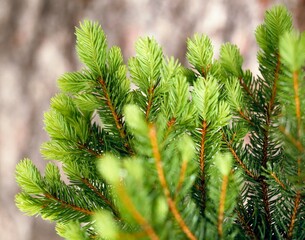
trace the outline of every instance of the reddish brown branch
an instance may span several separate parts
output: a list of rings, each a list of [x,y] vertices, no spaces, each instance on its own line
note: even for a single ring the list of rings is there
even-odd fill
[[[238,112],[243,119],[247,121],[250,125],[254,126],[254,124],[250,119],[249,117],[245,115],[245,114],[242,110],[238,110],[240,111]]]
[[[149,238],[153,240],[159,240],[159,238],[158,236],[152,227],[136,208],[133,203],[125,189],[123,185],[119,185],[118,188],[118,193],[123,203],[128,210],[137,222],[141,225],[143,229],[146,233]]]
[[[301,110],[299,93],[298,72],[294,71],[293,74],[294,95],[297,123],[297,134],[298,132],[297,138],[295,142],[297,143],[296,146],[301,146],[297,148],[302,152],[303,152],[303,148],[301,144],[300,142],[301,134]],[[296,217],[297,219],[297,214],[301,199],[301,195],[300,191],[297,191],[295,200],[294,207],[290,222],[288,234],[288,239],[292,239],[293,231],[295,225]],[[297,162],[298,168],[298,173],[297,171],[298,179],[298,183],[300,183],[301,171],[301,158],[298,158]]]
[[[168,130],[169,129],[173,128],[172,127],[175,123],[176,122],[176,118],[174,117],[172,117],[167,123]]]
[[[276,95],[277,87],[277,83],[279,78],[279,74],[281,63],[279,54],[277,54],[277,63],[275,71],[274,82],[273,81],[272,93],[271,98],[269,104],[269,112],[271,115],[271,113],[273,109]]]
[[[80,143],[78,143],[79,150],[80,149],[85,150],[87,152],[91,155],[92,155],[96,157],[100,157],[101,155],[101,154],[91,149],[85,145]]]
[[[178,184],[177,184],[175,197],[175,199],[177,195],[178,195],[183,183],[185,178],[185,174],[187,169],[187,161],[183,160],[182,163],[179,176]]]
[[[118,215],[118,212],[110,200],[94,186],[87,180],[89,179],[83,178],[82,177],[82,182],[89,188],[105,202],[111,209],[115,215]]]
[[[109,95],[105,81],[101,78],[99,78],[99,82],[101,86],[105,97],[106,103],[110,110],[114,120],[117,128],[122,139],[125,139],[126,137],[126,135],[121,122],[121,118],[116,112],[115,108],[112,103],[111,99]]]
[[[200,170],[202,175],[204,175],[203,172],[204,174],[205,162],[205,145],[207,129],[207,125],[206,121],[203,121],[202,123],[201,136],[201,140],[200,157]]]
[[[293,212],[291,217],[288,233],[288,239],[292,239],[293,231],[296,219],[299,206],[300,205],[301,197],[300,191],[298,191],[296,195],[294,206]]]
[[[280,65],[281,67],[280,57],[278,53],[277,55],[277,62],[275,71],[274,75],[274,79],[272,88],[272,92],[270,100],[268,104],[268,107],[266,111],[266,125],[264,129],[263,130],[264,136],[263,140],[262,159],[261,163],[263,168],[267,167],[268,158],[269,136],[269,130],[271,123],[271,117],[274,106],[276,96],[277,88],[277,84],[279,77]],[[266,181],[264,176],[262,176],[259,178],[262,189],[264,207],[266,214],[267,220],[269,227],[271,224],[271,216],[269,203],[268,190],[268,185]]]
[[[201,192],[202,202],[202,209],[204,212],[206,199],[205,186],[205,145],[207,130],[207,123],[208,122],[204,121],[202,123],[201,135],[200,154],[199,158],[200,170],[200,184],[199,188]]]
[[[300,104],[299,89],[298,76],[298,72],[294,71],[296,72],[293,72],[293,78],[294,92],[295,106],[296,110],[297,124],[297,128],[298,136],[300,139],[301,125],[301,108]]]
[[[176,118],[174,117],[170,119],[167,123],[167,127],[166,131],[164,135],[164,138],[163,143],[165,142],[168,136],[173,128],[173,127],[176,122]]]
[[[272,172],[271,175],[280,186],[285,190],[286,190],[286,188],[283,182],[278,178],[274,172]]]
[[[240,84],[246,92],[248,96],[250,96],[252,100],[253,100],[256,105],[259,105],[250,89],[249,88],[245,83],[246,82],[244,82],[242,77],[237,78],[239,79]]]
[[[268,196],[268,185],[265,180],[265,179],[261,177],[260,183],[262,188],[263,198],[264,208],[269,226],[271,226],[271,221],[270,206]]]
[[[295,138],[290,133],[286,131],[284,126],[279,126],[279,130],[286,136],[293,145],[295,145],[295,147],[299,150],[297,151],[303,152],[304,150],[304,148],[301,142]]]
[[[241,160],[234,149],[233,148],[231,144],[228,140],[224,134],[223,133],[223,138],[227,145],[234,158],[237,162],[240,165],[247,175],[254,179],[258,178],[246,167],[246,166]]]
[[[162,165],[161,157],[158,145],[157,136],[156,130],[154,125],[150,124],[149,127],[149,135],[153,152],[153,154],[155,161],[158,175],[160,183],[164,193],[170,210],[182,230],[188,238],[189,239],[193,240],[197,239],[188,227],[184,221],[181,215],[178,210],[174,201],[171,196],[167,183],[164,173]]]
[[[224,175],[222,179],[222,183],[220,196],[219,209],[218,216],[218,220],[217,224],[218,234],[220,237],[221,239],[223,236],[223,223],[224,217],[225,203],[227,188],[229,179],[228,175]]]
[[[239,211],[237,211],[238,218],[243,227],[247,233],[249,237],[252,237],[250,238],[255,240],[258,239],[255,234],[255,233],[252,228],[247,222],[242,214],[241,215]]]
[[[146,120],[148,120],[150,112],[152,107],[153,97],[154,91],[154,87],[150,87],[148,90],[148,102],[146,110],[146,115],[145,113],[146,117]]]
[[[128,151],[132,154],[132,150],[130,146],[126,140],[126,135],[125,131],[121,122],[121,116],[118,115],[112,103],[111,99],[109,95],[105,81],[101,78],[99,78],[99,82],[102,88],[105,97],[106,103],[110,110],[112,115],[115,122],[116,127],[123,141],[124,141],[124,145]]]
[[[87,209],[82,208],[73,204],[68,203],[56,197],[55,197],[48,193],[46,193],[44,194],[46,198],[54,200],[57,202],[58,202],[65,208],[69,208],[79,212],[83,213],[87,215],[93,215],[94,213],[94,212]]]

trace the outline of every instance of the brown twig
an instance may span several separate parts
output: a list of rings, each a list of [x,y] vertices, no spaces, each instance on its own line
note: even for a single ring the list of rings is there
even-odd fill
[[[239,213],[241,212],[237,211],[236,210],[238,217],[238,218],[246,232],[247,232],[248,236],[252,237],[250,238],[255,240],[258,239],[255,234],[255,233],[252,228],[246,221],[243,215]]]
[[[299,89],[298,76],[298,72],[296,71],[293,72],[293,76],[294,94],[295,104],[296,112],[297,122],[298,138],[300,138],[301,128],[301,108],[300,104]]]
[[[101,155],[100,153],[91,149],[84,144],[78,143],[78,148],[84,150],[89,153],[89,154],[94,156],[96,157],[100,157]]]
[[[226,137],[224,133],[223,134],[223,138],[227,145],[234,158],[237,162],[240,165],[247,175],[254,179],[258,178],[247,168],[247,167],[241,160],[234,149],[233,148],[231,144]]]
[[[109,199],[102,193],[93,185],[87,180],[89,179],[83,178],[82,177],[82,182],[89,188],[98,196],[108,205],[116,216],[118,216],[118,212],[117,210]]]
[[[270,100],[268,104],[268,107],[266,111],[266,125],[264,129],[263,130],[264,135],[263,140],[262,159],[261,163],[263,168],[267,167],[268,158],[269,136],[269,130],[271,123],[271,116],[274,106],[276,96],[277,88],[277,83],[279,78],[279,74],[281,63],[279,54],[277,54],[277,62],[275,71],[274,75],[274,79],[272,88],[272,92]],[[263,197],[264,208],[266,213],[268,225],[270,226],[271,224],[271,217],[269,200],[268,193],[268,185],[266,181],[264,176],[261,176],[259,179],[262,189]]]
[[[279,128],[279,129],[291,142],[298,150],[298,151],[303,152],[304,150],[304,148],[301,142],[295,138],[288,132],[286,131],[284,126],[280,125]]]
[[[246,114],[241,110],[238,111],[238,112],[243,119],[247,121],[250,125],[254,126],[255,125],[248,116],[244,115]]]
[[[207,130],[207,122],[205,121],[202,122],[201,137],[200,154],[199,158],[200,168],[200,185],[199,189],[201,190],[202,204],[202,209],[204,212],[206,199],[205,186],[205,145]]]
[[[239,79],[240,84],[246,92],[252,99],[256,105],[259,105],[250,89],[249,88],[245,83],[246,82],[244,82],[242,77],[237,78]]]
[[[146,121],[148,120],[149,116],[152,106],[153,97],[154,91],[154,87],[150,87],[148,90],[148,101],[145,115],[146,117]]]
[[[298,73],[297,71],[294,71],[293,74],[294,95],[295,104],[297,121],[297,143],[300,143],[301,135],[301,110],[299,92]],[[301,194],[299,190],[298,190],[296,194],[295,202],[293,211],[290,222],[288,234],[288,239],[292,239],[292,236],[295,223],[297,216],[297,214],[301,199]],[[298,178],[298,182],[300,185],[301,169],[301,158],[297,158],[298,169],[298,173],[297,171]],[[302,148],[300,148],[300,152],[304,152]]]
[[[154,125],[150,123],[149,128],[149,135],[153,152],[153,155],[155,160],[157,171],[161,186],[165,195],[170,210],[182,230],[188,238],[189,239],[194,240],[198,239],[195,236],[188,227],[181,216],[181,215],[178,210],[174,201],[171,196],[167,183],[164,173],[162,165],[161,156],[159,150],[156,130]]]
[[[185,175],[187,167],[187,161],[183,160],[182,163],[180,171],[178,183],[176,189],[175,198],[176,200],[176,198],[179,193],[185,178]]]
[[[121,119],[122,117],[118,115],[112,103],[111,99],[109,95],[105,81],[101,78],[99,78],[98,82],[99,82],[101,86],[104,93],[104,98],[105,96],[106,103],[110,110],[112,115],[115,122],[116,127],[121,137],[124,142],[124,145],[129,152],[132,153],[132,149],[131,148],[126,140],[126,135],[125,131],[121,122]]]
[[[64,208],[69,208],[79,212],[83,213],[87,215],[93,215],[94,213],[94,211],[91,211],[87,209],[82,208],[76,205],[68,203],[48,193],[45,193],[44,196],[49,199],[55,200],[55,201],[60,203]]]
[[[224,175],[222,179],[222,183],[221,190],[219,206],[218,219],[217,225],[218,233],[221,239],[223,236],[223,222],[224,218],[225,202],[227,189],[229,178],[229,176],[228,175]]]
[[[123,185],[119,185],[117,189],[118,189],[118,193],[123,203],[134,218],[142,227],[150,239],[155,240],[159,240],[159,238],[158,236],[152,227],[149,223],[141,214],[136,208],[133,203],[125,189]]]
[[[274,178],[277,183],[285,190],[286,190],[286,188],[283,182],[278,178],[274,172],[273,171],[270,175]]]
[[[301,195],[299,190],[296,195],[294,206],[293,212],[291,217],[288,233],[288,239],[292,239],[292,236],[295,223],[297,215],[297,213],[300,203],[301,199]]]

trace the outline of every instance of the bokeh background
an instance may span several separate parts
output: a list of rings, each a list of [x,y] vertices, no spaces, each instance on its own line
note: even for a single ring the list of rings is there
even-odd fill
[[[216,57],[221,44],[228,41],[235,43],[240,47],[242,54],[245,58],[244,67],[257,72],[256,57],[257,46],[253,34],[257,25],[262,21],[264,12],[267,8],[276,3],[285,4],[293,14],[295,24],[300,30],[305,30],[305,0],[214,0],[210,1],[190,0],[86,0],[0,0],[0,240],[7,240],[19,239],[24,240],[61,239],[55,234],[54,225],[39,218],[27,217],[17,209],[14,203],[14,196],[19,190],[14,178],[15,167],[18,161],[25,157],[31,158],[40,169],[44,168],[46,161],[42,159],[39,150],[40,144],[49,138],[43,129],[43,113],[48,110],[50,98],[57,92],[56,79],[66,71],[75,71],[82,67],[75,53],[75,43],[74,28],[84,19],[96,20],[101,24],[108,37],[109,45],[118,45],[122,48],[125,60],[134,54],[134,43],[139,36],[154,36],[163,47],[165,54],[174,56],[185,64],[186,40],[196,32],[208,34],[214,43]]]

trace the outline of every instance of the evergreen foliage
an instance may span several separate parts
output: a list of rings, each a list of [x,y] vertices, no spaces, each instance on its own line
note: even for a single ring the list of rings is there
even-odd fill
[[[49,162],[43,176],[29,159],[22,160],[16,167],[16,179],[22,190],[16,197],[16,203],[20,210],[29,215],[39,215],[43,218],[56,222],[58,234],[67,239],[235,239],[305,239],[305,101],[303,97],[305,93],[305,35],[293,29],[291,16],[284,6],[276,6],[266,12],[264,23],[255,32],[259,50],[257,56],[260,74],[254,77],[250,71],[242,68],[243,59],[237,46],[227,43],[221,46],[219,59],[214,59],[211,40],[207,36],[198,34],[187,40],[187,58],[192,68],[187,69],[174,59],[165,57],[159,44],[152,38],[140,38],[136,44],[136,55],[128,61],[128,68],[124,63],[119,47],[108,48],[105,34],[97,23],[85,21],[76,30],[76,48],[80,59],[86,66],[82,71],[63,74],[58,81],[61,92],[52,99],[50,109],[45,115],[45,128],[51,139],[42,145],[42,154],[47,159],[59,161],[68,180],[62,180],[58,165]]]

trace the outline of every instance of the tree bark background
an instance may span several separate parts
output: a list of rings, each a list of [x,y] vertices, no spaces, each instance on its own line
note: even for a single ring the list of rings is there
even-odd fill
[[[54,230],[54,225],[37,218],[27,217],[17,209],[14,203],[14,196],[19,190],[15,182],[14,176],[16,163],[22,158],[27,157],[31,158],[42,171],[46,163],[41,157],[38,146],[48,138],[43,129],[43,113],[48,109],[50,98],[57,92],[56,79],[66,71],[74,71],[82,67],[75,54],[75,43],[74,28],[85,18],[99,21],[108,37],[109,45],[119,45],[122,49],[125,60],[134,54],[134,43],[139,36],[152,35],[158,40],[166,54],[174,56],[185,64],[186,39],[196,32],[208,34],[214,43],[216,55],[222,42],[230,41],[238,45],[245,59],[244,66],[256,72],[256,44],[254,38],[255,27],[261,22],[265,9],[275,2],[285,3],[295,14],[296,24],[300,29],[305,30],[305,0],[278,1],[258,0],[241,1],[237,0],[215,0],[211,1],[189,0],[156,0],[152,1],[144,0],[44,0],[0,0],[0,141],[0,240],[22,239],[26,240],[59,239]]]

